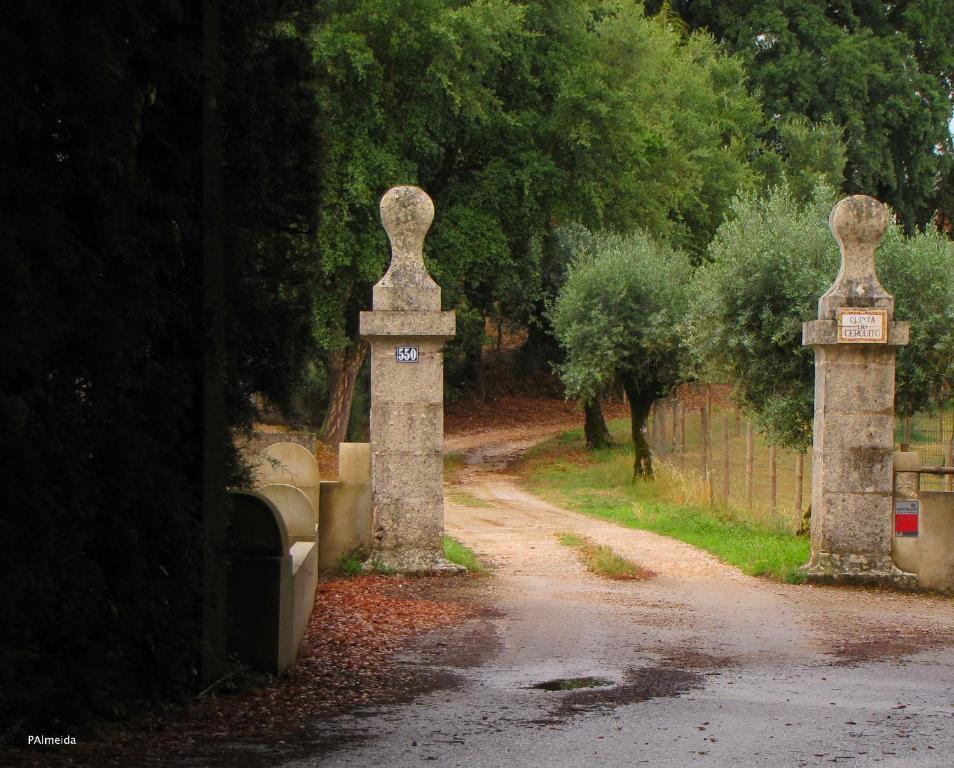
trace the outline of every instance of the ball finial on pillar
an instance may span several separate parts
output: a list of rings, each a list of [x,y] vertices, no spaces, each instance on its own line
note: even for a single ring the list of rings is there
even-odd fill
[[[873,251],[883,237],[889,222],[889,214],[886,206],[874,198],[863,195],[855,195],[843,199],[832,209],[829,219],[830,228],[842,249],[864,248]]]
[[[380,209],[383,226],[387,233],[392,247],[392,260],[407,260],[417,262],[423,270],[423,246],[425,237],[433,221],[434,215],[434,206],[430,197],[422,189],[412,186],[399,186],[391,189],[381,198]]]
[[[829,217],[829,226],[841,252],[841,267],[833,285],[819,301],[819,319],[834,319],[840,306],[863,306],[884,308],[893,316],[894,300],[879,282],[875,262],[875,252],[888,226],[890,217],[888,208],[876,199],[863,195],[855,195],[843,199],[834,206]]]
[[[430,197],[420,188],[412,186],[400,186],[389,189],[383,196],[380,203],[381,220],[391,244],[391,260],[389,269],[373,290],[373,309],[388,310],[440,310],[440,290],[428,273],[423,260],[423,248],[425,237],[434,219],[434,206]]]

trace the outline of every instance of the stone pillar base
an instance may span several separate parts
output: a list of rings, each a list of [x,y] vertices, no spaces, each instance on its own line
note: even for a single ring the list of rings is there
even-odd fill
[[[452,563],[445,558],[442,553],[429,550],[414,550],[404,549],[399,551],[376,551],[363,565],[363,570],[367,572],[383,571],[411,575],[458,575],[467,573],[467,568]]]
[[[841,555],[827,552],[818,552],[802,570],[808,583],[825,584],[849,584],[867,586],[884,586],[902,589],[916,589],[918,585],[917,575],[900,570],[889,557],[854,554]]]

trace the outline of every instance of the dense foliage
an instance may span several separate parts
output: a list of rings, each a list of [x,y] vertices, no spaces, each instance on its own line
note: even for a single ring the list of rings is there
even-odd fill
[[[948,0],[907,0],[888,4],[863,0],[674,0],[667,3],[691,29],[706,29],[745,61],[752,91],[760,94],[768,123],[765,137],[771,143],[777,137],[780,121],[799,115],[818,123],[828,118],[844,130],[847,152],[845,192],[870,194],[888,203],[897,213],[908,233],[929,221],[944,194],[941,177],[950,170],[952,143],[949,127],[954,100],[954,13]],[[663,6],[660,0],[647,3],[653,9]]]
[[[736,400],[754,418],[759,429],[781,445],[802,450],[811,444],[814,374],[813,351],[801,344],[803,322],[817,318],[817,300],[833,283],[841,261],[837,245],[829,230],[827,218],[836,197],[829,188],[819,187],[808,204],[800,206],[784,185],[763,198],[740,197],[733,206],[733,217],[720,228],[708,251],[708,263],[697,271],[688,326],[689,339],[699,365],[711,378],[733,383]],[[896,319],[912,321],[911,343],[898,353],[896,406],[900,414],[909,414],[923,407],[954,381],[954,245],[935,231],[906,238],[897,225],[890,226],[877,253],[877,267],[882,284],[896,299]]]
[[[0,26],[0,95],[7,106],[0,114],[0,255],[3,265],[4,332],[0,340],[0,458],[6,471],[2,503],[3,535],[0,539],[0,737],[94,716],[113,716],[153,700],[174,698],[195,682],[198,653],[203,344],[202,287],[202,17],[198,5],[164,0],[146,3],[69,4],[37,1],[7,8]],[[240,426],[251,391],[286,397],[309,346],[314,257],[308,244],[317,189],[310,53],[293,31],[306,2],[224,2],[225,171],[228,364],[226,397],[232,426]]]
[[[680,328],[687,305],[692,270],[687,256],[639,232],[624,236],[575,228],[562,231],[559,235],[573,255],[567,278],[550,314],[556,335],[566,352],[566,362],[559,368],[568,395],[590,401],[601,396],[612,381],[620,380],[630,401],[635,458],[634,475],[652,475],[651,458],[642,430],[654,399],[665,396],[681,375],[682,344]]]
[[[319,100],[322,108],[323,198],[319,235],[325,288],[318,313],[318,337],[333,367],[347,364],[345,350],[355,350],[357,311],[370,305],[370,288],[387,266],[387,241],[377,219],[377,201],[387,188],[397,183],[417,183],[436,200],[436,220],[426,248],[430,269],[444,290],[445,306],[458,312],[458,340],[447,352],[451,380],[478,380],[485,321],[525,325],[539,316],[550,275],[561,275],[548,236],[554,224],[580,222],[590,227],[627,231],[637,226],[700,253],[716,229],[735,190],[755,184],[757,174],[749,164],[760,106],[746,91],[742,67],[705,35],[685,36],[662,18],[645,18],[640,4],[618,0],[554,0],[458,2],[454,0],[334,0],[322,4],[312,43],[320,75]]]

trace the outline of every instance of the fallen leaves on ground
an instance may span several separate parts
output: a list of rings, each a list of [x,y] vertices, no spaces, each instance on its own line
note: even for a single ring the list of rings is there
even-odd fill
[[[551,424],[563,424],[577,419],[582,428],[583,414],[576,402],[553,398],[507,395],[488,401],[470,400],[458,401],[447,407],[445,415],[445,436],[469,434],[495,429],[528,426],[541,426]],[[603,406],[606,418],[617,418],[628,414],[628,408],[618,403],[608,403]]]
[[[173,711],[142,717],[90,742],[80,738],[78,746],[51,750],[14,750],[0,756],[0,763],[13,766],[158,766],[199,754],[210,765],[250,765],[256,762],[248,754],[235,752],[234,744],[263,745],[272,748],[307,737],[309,728],[316,720],[362,707],[403,701],[426,688],[414,666],[397,663],[397,656],[428,632],[454,625],[480,613],[477,605],[448,597],[467,577],[413,577],[367,575],[321,582],[317,591],[314,610],[300,648],[298,661],[284,677],[253,679],[253,684],[229,695],[209,695]]]
[[[316,714],[340,712],[361,704],[400,700],[412,682],[410,670],[398,671],[389,662],[411,639],[432,630],[450,625],[475,615],[477,610],[469,604],[433,597],[434,590],[445,590],[456,580],[445,577],[400,578],[370,575],[364,577],[331,581],[320,586],[315,610],[305,637],[299,660],[282,692],[301,700],[313,694]]]

